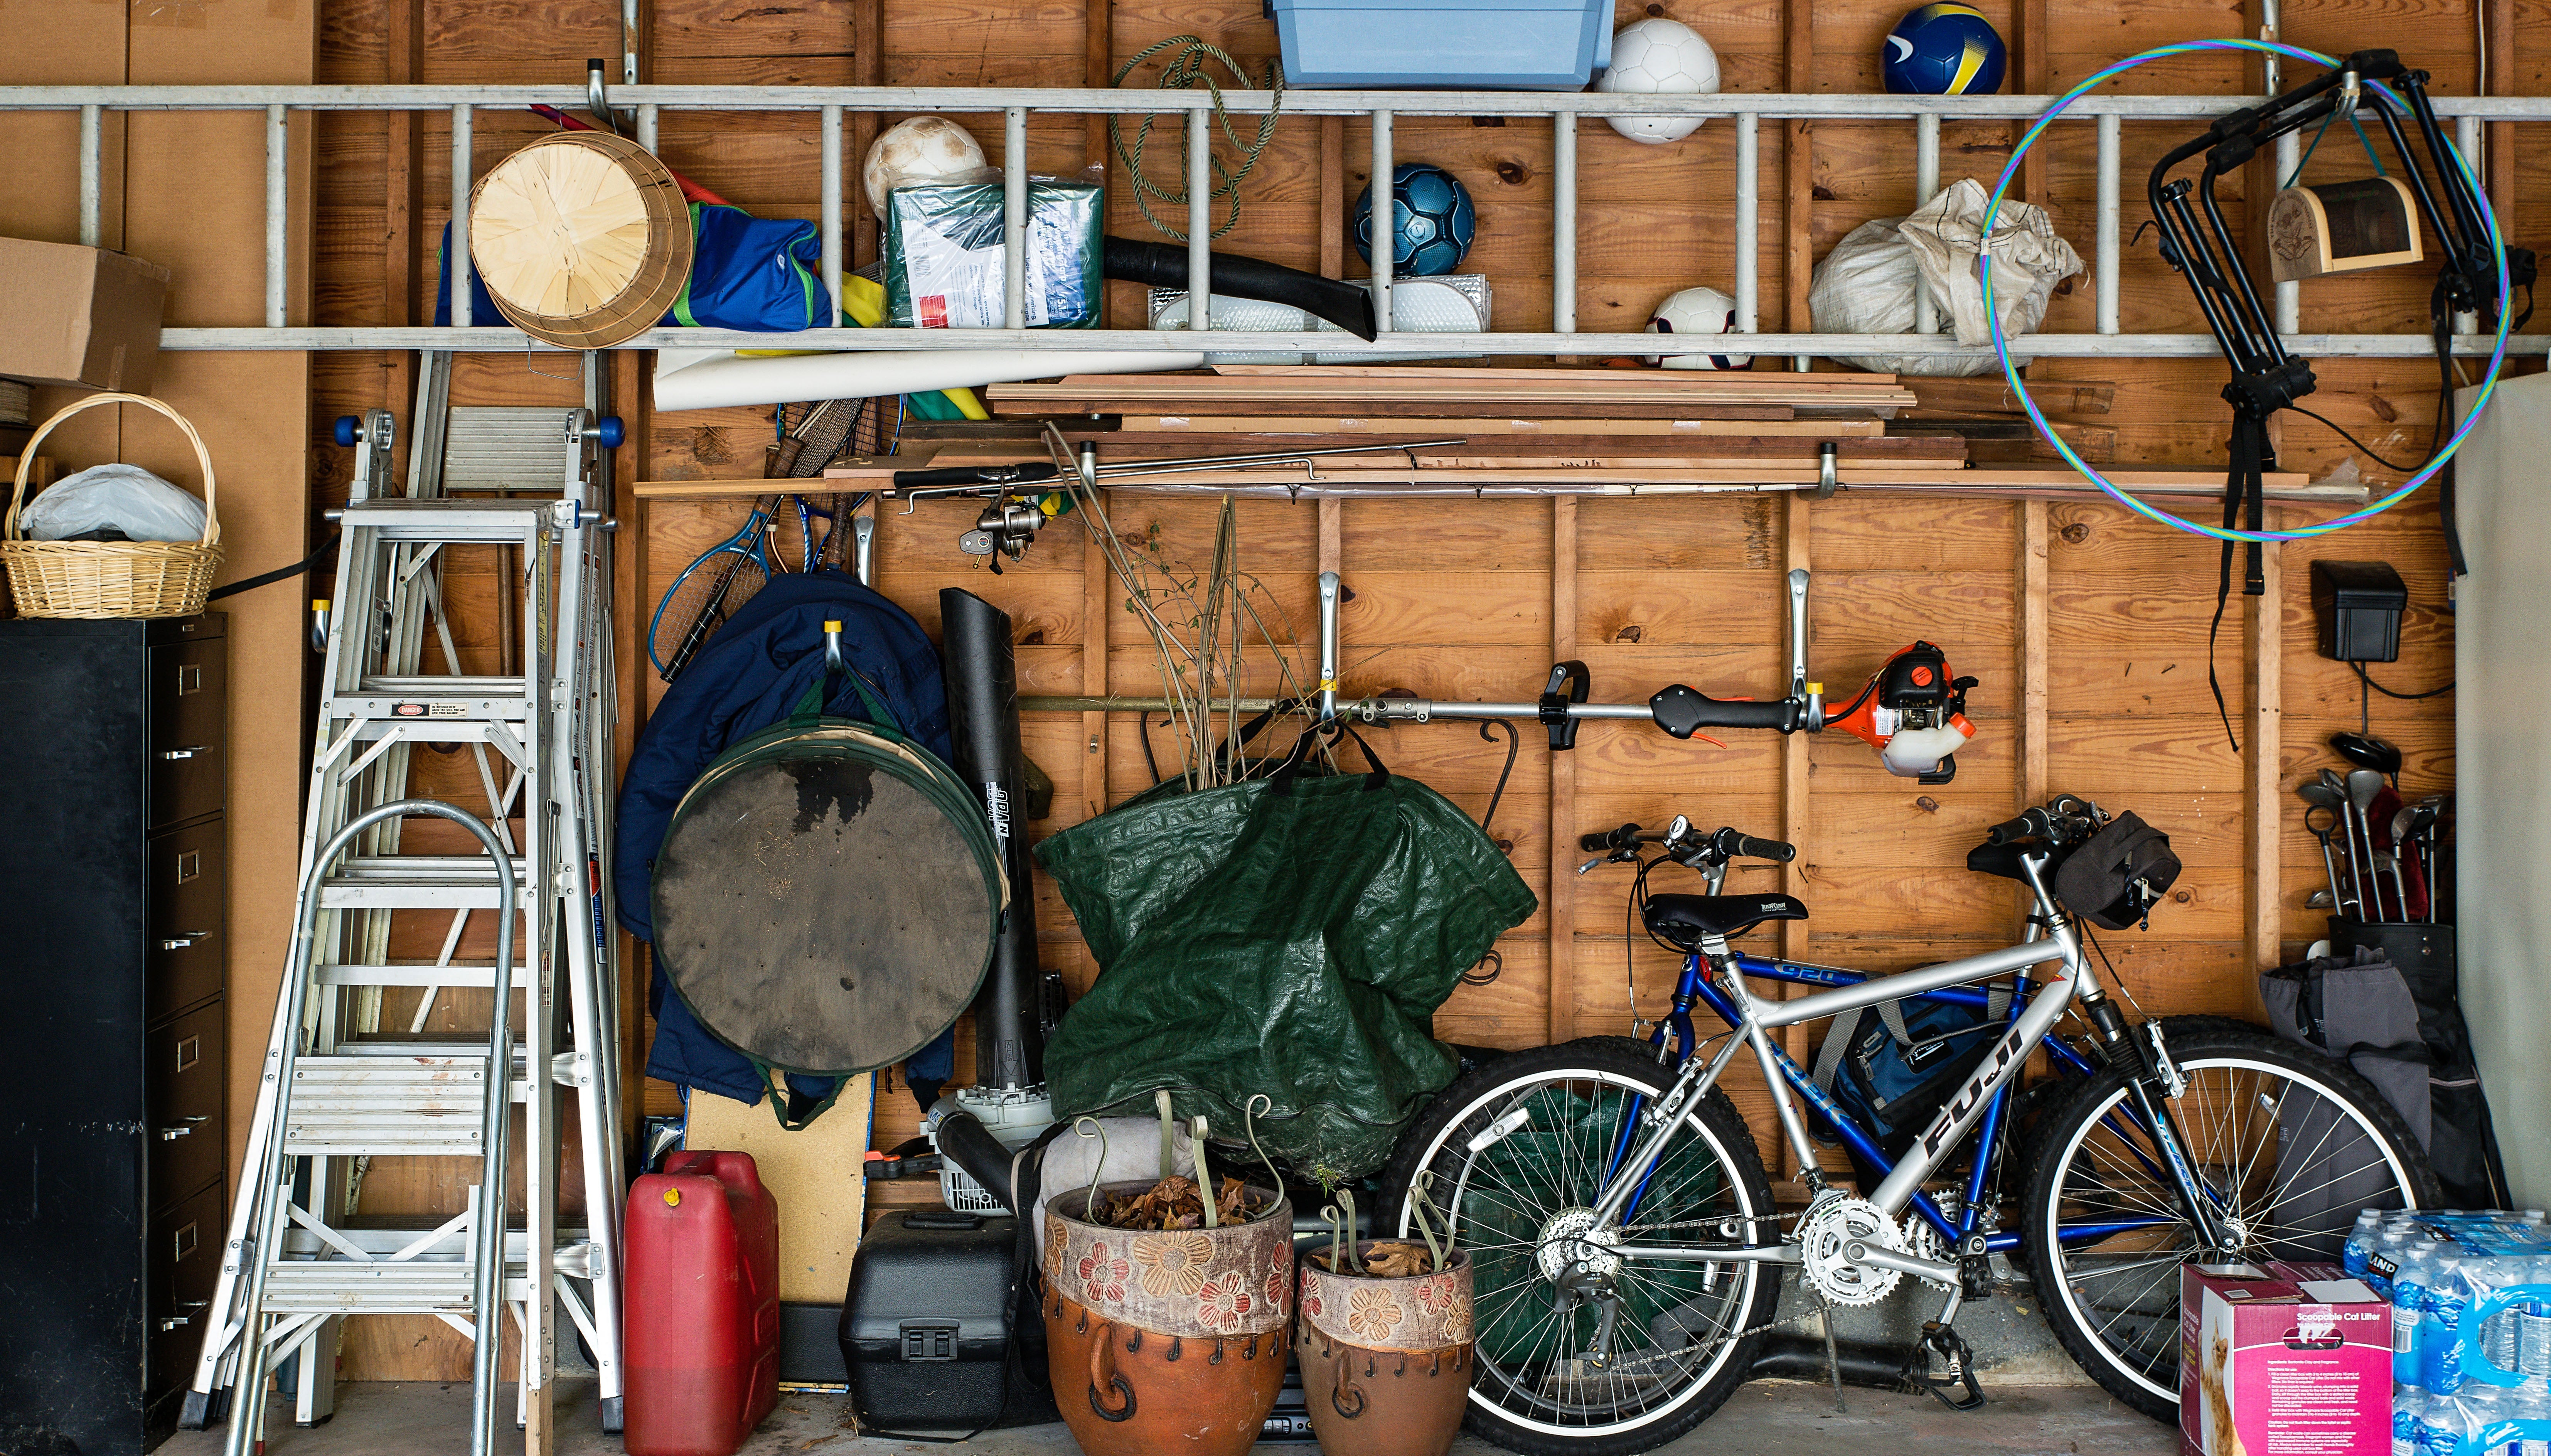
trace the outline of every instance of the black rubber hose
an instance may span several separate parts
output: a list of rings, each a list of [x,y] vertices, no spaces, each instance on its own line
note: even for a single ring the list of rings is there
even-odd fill
[[[940,1121],[935,1134],[940,1155],[966,1173],[1005,1207],[1016,1208],[1011,1177],[1012,1152],[993,1137],[974,1115],[963,1110],[952,1110]]]
[[[1211,291],[1218,294],[1294,306],[1334,324],[1369,343],[1378,338],[1373,296],[1366,287],[1278,265],[1262,260],[1217,252],[1211,255]],[[1188,287],[1186,248],[1108,236],[1104,240],[1102,271],[1107,278],[1171,288]]]
[[[1750,1372],[1749,1379],[1784,1379],[1823,1383],[1830,1379],[1826,1346],[1821,1338],[1774,1332],[1760,1347]],[[1832,1361],[1844,1384],[1861,1388],[1901,1391],[1904,1387],[1906,1351],[1854,1341],[1837,1340]]]

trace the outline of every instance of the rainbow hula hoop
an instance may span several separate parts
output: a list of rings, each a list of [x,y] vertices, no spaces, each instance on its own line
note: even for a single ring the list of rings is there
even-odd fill
[[[2434,457],[2393,493],[2356,512],[2289,531],[2248,531],[2210,526],[2163,511],[2128,494],[2084,461],[2049,424],[2020,377],[1993,302],[1992,270],[1982,254],[1977,266],[1993,344],[2007,381],[2036,430],[2075,470],[2120,504],[2147,519],[2192,533],[2223,541],[2260,542],[2315,538],[2363,522],[2407,498],[2450,461],[2488,408],[2505,359],[2510,327],[2511,286],[2503,242],[2492,206],[2476,174],[2449,138],[2440,138],[2447,157],[2469,183],[2487,225],[2498,271],[2499,319],[2494,351],[2473,410]],[[2131,56],[2092,75],[2063,95],[2029,127],[2003,169],[1984,215],[1980,236],[1990,237],[1999,207],[2024,156],[2045,131],[2071,104],[2111,77],[2157,58],[2202,52],[2253,52],[2277,54],[2332,68],[2340,63],[2336,58],[2297,47],[2250,40],[2205,40],[2162,47]],[[2396,92],[2379,81],[2364,82],[2394,106],[2407,110]],[[2415,157],[2403,156],[2404,165],[2417,166]]]

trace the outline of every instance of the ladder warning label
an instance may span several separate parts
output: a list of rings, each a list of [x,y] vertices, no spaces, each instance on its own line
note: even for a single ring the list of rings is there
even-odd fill
[[[392,704],[391,715],[400,718],[438,718],[456,719],[466,716],[462,704],[449,702],[404,702]]]

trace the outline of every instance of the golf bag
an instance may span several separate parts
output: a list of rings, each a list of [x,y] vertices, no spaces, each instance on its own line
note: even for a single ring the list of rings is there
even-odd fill
[[[2427,1150],[2448,1206],[2503,1207],[2510,1199],[2455,988],[2450,926],[2354,927],[2361,936],[2378,930],[2409,932],[2419,944],[2348,946],[2332,956],[2263,974],[2260,985],[2270,1024],[2282,1037],[2343,1059],[2382,1092]],[[2369,1150],[2326,1149],[2333,1167],[2357,1167],[2369,1161]],[[2282,1142],[2300,1147],[2317,1146],[2319,1129],[2287,1129]]]

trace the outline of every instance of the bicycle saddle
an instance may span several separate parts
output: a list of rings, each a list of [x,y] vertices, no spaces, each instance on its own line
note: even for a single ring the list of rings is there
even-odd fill
[[[1738,936],[1768,920],[1804,920],[1809,910],[1799,899],[1786,894],[1700,895],[1681,893],[1661,893],[1648,896],[1643,915],[1649,931],[1685,951],[1698,952],[1702,940]]]

